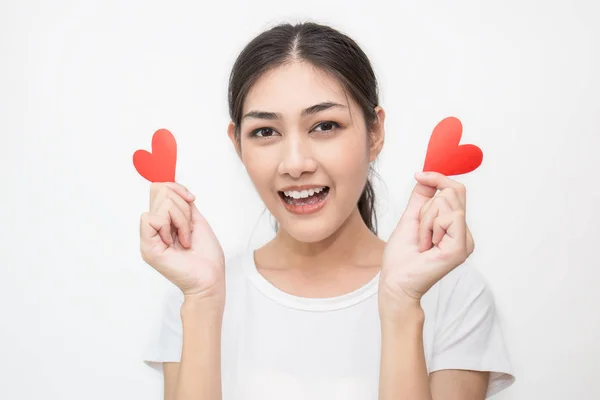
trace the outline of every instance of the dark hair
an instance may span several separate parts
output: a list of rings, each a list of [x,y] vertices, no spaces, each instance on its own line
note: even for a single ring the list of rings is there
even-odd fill
[[[238,146],[241,146],[240,133],[240,126],[245,98],[253,84],[267,71],[296,60],[309,62],[318,68],[331,74],[337,78],[345,89],[359,105],[363,113],[368,131],[378,121],[374,109],[378,104],[378,87],[376,78],[369,59],[354,40],[334,28],[312,22],[305,22],[294,25],[288,23],[278,25],[260,34],[247,44],[236,59],[229,78],[228,98],[230,118],[236,126],[235,135]],[[375,210],[375,195],[371,181],[367,179],[365,186],[357,204],[363,221],[373,233],[377,234],[377,222]],[[370,165],[369,172],[374,172]]]

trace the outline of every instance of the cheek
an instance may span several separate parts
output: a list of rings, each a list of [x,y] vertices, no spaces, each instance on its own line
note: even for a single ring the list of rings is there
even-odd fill
[[[338,192],[342,193],[351,198],[356,196],[360,196],[368,174],[368,165],[363,161],[354,159],[352,160],[345,160],[345,163],[340,162],[337,167],[337,176],[336,180]]]
[[[268,152],[246,151],[248,152],[243,153],[244,165],[250,178],[259,192],[265,190],[269,190],[269,187],[272,183],[273,177],[277,167],[276,160],[269,156]]]
[[[369,164],[369,160],[366,145],[364,141],[353,137],[352,140],[348,140],[338,144],[335,149],[330,149],[327,156],[329,166],[332,170],[332,179],[339,179],[345,182],[355,182],[359,185],[366,178]]]

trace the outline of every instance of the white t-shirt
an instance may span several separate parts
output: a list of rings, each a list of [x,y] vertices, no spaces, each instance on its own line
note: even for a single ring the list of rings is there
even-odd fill
[[[226,261],[226,298],[222,330],[222,387],[224,400],[307,400],[377,400],[378,394],[381,342],[377,297],[379,274],[364,286],[348,294],[331,298],[301,298],[279,290],[259,273],[254,262],[254,251],[249,249],[237,253]],[[510,386],[515,380],[496,311],[493,295],[481,274],[466,261],[432,287],[421,300],[425,315],[423,338],[428,372],[445,369],[465,369],[491,372],[487,398]],[[182,323],[180,313],[183,295],[175,285],[166,298],[164,311],[143,355],[143,361],[156,368],[156,362],[179,362],[182,350]]]

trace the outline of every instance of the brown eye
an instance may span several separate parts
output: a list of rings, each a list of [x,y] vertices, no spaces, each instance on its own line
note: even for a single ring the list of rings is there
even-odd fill
[[[331,131],[335,128],[339,128],[341,126],[335,122],[331,121],[327,121],[321,123],[315,127],[315,130],[320,127],[322,127],[321,131],[327,132]]]
[[[250,133],[250,137],[269,137],[273,136],[273,134],[274,130],[271,128],[259,128]]]

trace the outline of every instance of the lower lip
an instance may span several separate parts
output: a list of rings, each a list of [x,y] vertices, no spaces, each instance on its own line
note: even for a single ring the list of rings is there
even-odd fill
[[[330,194],[331,187],[325,198],[314,204],[304,205],[298,205],[288,204],[280,195],[279,197],[281,201],[287,210],[295,214],[311,214],[316,212],[323,208],[328,199]]]

